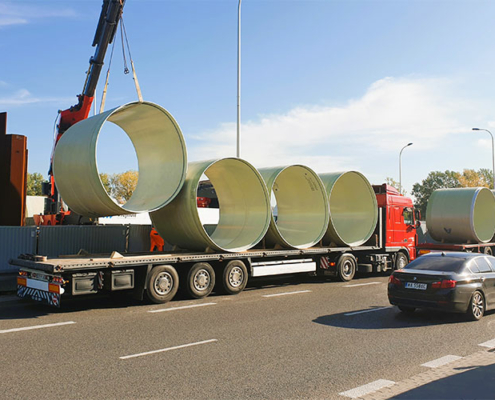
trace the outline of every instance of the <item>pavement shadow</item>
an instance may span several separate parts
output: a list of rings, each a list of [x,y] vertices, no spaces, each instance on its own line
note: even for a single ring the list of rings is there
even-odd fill
[[[320,316],[312,321],[316,323],[329,326],[348,329],[371,329],[375,330],[380,329],[394,329],[413,328],[427,326],[453,324],[469,322],[463,314],[446,313],[437,311],[427,310],[418,310],[412,314],[406,314],[401,312],[395,307],[373,306],[367,309],[350,312]]]
[[[413,389],[391,398],[393,399],[433,399],[437,400],[476,399],[495,399],[495,364],[485,366],[473,366],[467,371],[441,379],[435,381]]]
[[[109,295],[83,296],[75,298],[64,299],[60,308],[58,308],[40,303],[27,299],[20,299],[11,303],[0,304],[0,320],[33,319],[48,315],[53,315],[100,309],[120,309],[139,305],[143,305],[143,303],[133,299],[131,295],[119,293],[118,295]]]

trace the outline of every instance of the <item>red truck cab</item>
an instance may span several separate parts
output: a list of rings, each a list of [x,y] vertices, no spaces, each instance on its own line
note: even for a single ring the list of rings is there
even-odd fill
[[[382,214],[384,231],[383,235],[384,241],[384,246],[387,251],[393,251],[403,247],[408,253],[409,261],[415,260],[416,256],[417,233],[416,230],[419,222],[416,218],[413,202],[411,198],[403,196],[393,187],[384,183],[383,185],[372,185],[376,195],[379,210]]]

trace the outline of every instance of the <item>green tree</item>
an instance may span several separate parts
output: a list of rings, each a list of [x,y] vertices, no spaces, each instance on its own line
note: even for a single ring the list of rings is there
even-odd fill
[[[399,188],[399,182],[395,181],[394,179],[390,177],[386,177],[385,182],[387,184],[393,187],[403,195],[405,195],[408,193],[402,187],[400,191]]]
[[[458,172],[446,170],[445,172],[435,171],[430,172],[426,178],[420,183],[415,183],[411,193],[415,198],[415,207],[420,210],[423,218],[426,218],[426,209],[429,198],[435,190],[443,188],[451,188],[462,187],[459,179],[461,175]]]
[[[477,171],[470,169],[464,169],[462,175],[460,175],[459,180],[462,187],[483,187],[492,188],[492,174],[491,170],[485,169],[481,169]]]
[[[131,196],[137,185],[138,177],[138,172],[136,171],[130,170],[125,172],[117,174],[113,174],[110,178],[111,192],[111,196],[120,204],[122,204],[129,200]]]
[[[108,173],[99,173],[100,179],[105,189],[110,196],[112,192],[111,178]]]
[[[39,173],[28,173],[27,176],[27,195],[30,196],[41,196],[42,194],[42,182],[44,182],[44,180],[43,176]]]

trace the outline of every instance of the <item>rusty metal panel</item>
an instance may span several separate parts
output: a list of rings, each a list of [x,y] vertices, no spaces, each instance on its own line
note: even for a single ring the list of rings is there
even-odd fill
[[[2,112],[1,114],[0,112],[0,136],[3,136],[7,134],[7,114],[6,112]]]
[[[2,135],[0,138],[0,186],[2,189],[2,194],[0,197],[0,225],[5,226],[24,226],[27,171],[27,137],[20,135]]]
[[[38,254],[50,257],[56,257],[60,255],[76,254],[82,249],[92,254],[103,253],[111,253],[112,251],[125,252],[126,246],[126,233],[127,227],[123,225],[94,226],[81,225],[79,226],[41,226],[38,241]]]
[[[34,254],[36,250],[36,227],[14,227],[0,226],[0,274],[3,273],[13,272],[17,271],[17,267],[9,265],[9,259],[16,258],[23,253],[27,253]]]

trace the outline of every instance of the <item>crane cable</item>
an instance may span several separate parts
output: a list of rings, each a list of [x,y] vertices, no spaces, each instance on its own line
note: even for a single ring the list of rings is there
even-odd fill
[[[128,52],[132,70],[134,83],[138,97],[139,102],[143,102],[142,94],[138,80],[135,68],[130,49],[128,38],[125,27],[123,16],[121,16],[120,19],[121,24],[120,25],[121,31],[122,45],[124,57],[124,72],[125,74],[129,73],[129,69],[127,67],[124,48],[124,37],[127,47],[127,52]]]
[[[124,74],[128,74],[130,72],[127,65],[127,61],[125,51],[124,40],[125,40],[133,74],[133,79],[134,81],[139,102],[143,102],[142,92],[141,91],[133,61],[130,50],[130,47],[122,15],[120,18],[120,25],[122,48],[123,59],[124,65]],[[104,110],[106,99],[107,92],[109,81],[110,70],[112,62],[115,45],[115,41],[113,41],[111,53],[108,67],[106,77],[99,113],[102,113]]]
[[[99,113],[102,113],[104,110],[106,99],[107,92],[109,80],[110,70],[112,62],[115,44],[115,40],[112,45],[112,48],[108,67],[106,77],[106,79],[103,91],[102,96]]]

